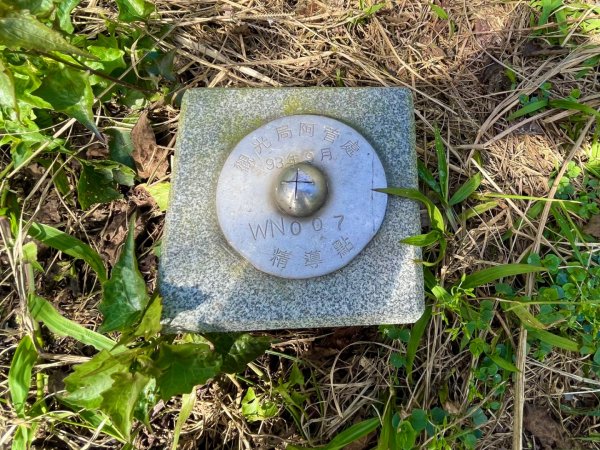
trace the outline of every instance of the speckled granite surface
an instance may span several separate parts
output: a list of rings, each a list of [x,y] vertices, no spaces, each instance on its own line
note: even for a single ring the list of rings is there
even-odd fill
[[[416,321],[424,310],[423,269],[415,261],[421,258],[420,249],[399,243],[402,238],[420,233],[419,205],[411,201],[390,196],[384,221],[377,235],[350,264],[329,275],[303,280],[282,279],[257,270],[229,247],[220,230],[215,212],[215,191],[219,174],[230,151],[242,137],[267,122],[281,116],[296,114],[319,114],[337,119],[356,129],[373,145],[384,166],[389,186],[417,187],[417,174],[412,99],[409,91],[401,88],[273,88],[269,89],[195,89],[187,92],[183,100],[169,208],[167,214],[159,272],[159,287],[163,297],[163,325],[167,331],[232,331],[408,323]]]

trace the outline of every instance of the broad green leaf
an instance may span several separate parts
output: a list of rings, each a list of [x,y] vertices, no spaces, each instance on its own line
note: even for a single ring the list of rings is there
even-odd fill
[[[35,242],[31,241],[22,246],[23,258],[23,262],[31,265],[35,269],[41,272],[45,271],[41,265],[40,265],[37,259],[37,246]]]
[[[162,372],[157,379],[157,384],[161,398],[166,401],[175,395],[189,393],[194,386],[204,383],[220,373],[222,362],[221,356],[213,352],[209,345],[188,343],[176,345],[171,345],[163,342],[161,343],[156,365]]]
[[[371,418],[373,419],[368,419],[353,425],[338,434],[325,446],[318,447],[319,450],[340,450],[374,431],[380,426],[380,422],[378,418]],[[308,448],[290,445],[286,448],[289,450],[309,450]]]
[[[127,130],[118,128],[109,128],[104,130],[104,133],[109,136],[109,145],[110,159],[126,166],[135,171],[135,164],[131,155],[133,151],[133,143],[131,137],[131,130]]]
[[[111,278],[103,284],[103,299],[98,307],[104,316],[104,320],[101,326],[101,331],[105,332],[114,331],[126,331],[136,323],[141,317],[148,304],[149,298],[144,279],[139,271],[135,253],[135,242],[134,238],[135,222],[134,216],[129,225],[129,231],[118,261],[111,272]]]
[[[463,184],[452,196],[449,201],[449,205],[452,206],[456,205],[462,202],[468,198],[479,186],[481,184],[482,178],[480,173],[476,173],[476,174]]]
[[[80,56],[92,59],[94,58],[86,52],[74,46],[64,39],[61,34],[44,25],[33,16],[24,10],[17,13],[12,13],[0,18],[0,44],[12,49],[34,50],[46,53],[56,51],[67,54]]]
[[[546,329],[547,327],[534,316],[524,304],[516,304],[507,309],[511,311],[519,318],[523,325],[534,328],[539,329]]]
[[[269,401],[257,396],[253,388],[249,387],[241,402],[241,411],[243,416],[250,422],[267,420],[277,415],[278,409],[277,405],[273,402]]]
[[[432,229],[437,229],[443,233],[445,229],[442,214],[438,208],[434,205],[432,201],[416,189],[404,188],[385,188],[381,189],[376,189],[376,191],[407,198],[418,201],[424,204],[428,212],[430,219]]]
[[[148,382],[139,396],[133,411],[134,417],[145,425],[148,431],[152,430],[150,414],[150,410],[155,406],[158,401],[158,397],[156,393],[156,379],[151,377],[150,377]]]
[[[25,408],[28,394],[31,382],[32,370],[38,356],[37,351],[30,336],[26,334],[21,340],[18,345],[12,360],[8,375],[8,383],[12,404],[19,418],[25,418]]]
[[[4,65],[2,60],[0,60],[0,107],[7,107],[18,111],[18,107],[13,74],[9,69],[9,68]]]
[[[107,280],[106,269],[99,254],[88,245],[76,238],[48,225],[33,223],[27,231],[28,235],[44,244],[49,246],[77,259],[81,259],[89,265],[96,273],[101,283]]]
[[[435,148],[437,156],[438,168],[438,176],[441,192],[442,201],[447,203],[448,199],[448,186],[449,178],[447,158],[445,146],[439,130],[436,126],[435,133]]]
[[[550,100],[549,104],[553,107],[562,109],[579,111],[591,116],[593,116],[600,119],[600,112],[588,105],[577,102],[578,101],[563,99],[558,99],[554,100]]]
[[[410,381],[412,377],[413,366],[419,345],[428,325],[432,314],[432,310],[430,306],[426,306],[423,314],[421,317],[412,327],[409,341],[407,345],[407,360],[406,367],[407,379]]]
[[[247,364],[263,354],[270,346],[272,339],[268,337],[256,337],[249,334],[241,334],[233,343],[227,354],[223,355],[222,371],[226,373],[236,373],[241,372],[245,369]]]
[[[88,329],[60,315],[52,305],[46,300],[38,296],[30,294],[28,305],[30,313],[35,320],[43,322],[48,328],[52,332],[61,336],[69,336],[86,345],[90,345],[99,350],[109,350],[115,347],[117,343],[111,339],[98,333]]]
[[[118,19],[125,22],[129,22],[137,20],[145,20],[155,9],[153,4],[144,0],[116,0],[119,13]]]
[[[155,294],[144,312],[141,320],[134,333],[134,336],[139,337],[143,337],[147,339],[158,334],[163,326],[160,324],[162,309],[162,304],[161,297],[157,294]]]
[[[170,192],[171,187],[170,182],[160,182],[149,185],[143,184],[139,185],[142,187],[150,194],[157,204],[159,208],[162,212],[167,211]]]
[[[173,439],[171,447],[171,450],[177,450],[180,434],[183,426],[189,417],[194,407],[196,399],[196,389],[194,388],[191,393],[187,393],[182,395],[180,411],[178,415],[173,434]]]
[[[129,186],[133,186],[135,173],[134,171],[123,165],[112,161],[89,161],[79,160],[82,165],[82,169],[77,187],[78,199],[82,209],[87,209],[94,204],[99,203],[106,203],[116,199],[122,198],[122,194],[118,190],[118,184]]]
[[[31,14],[38,15],[44,15],[50,13],[54,6],[52,0],[12,0],[11,3],[12,8],[18,10],[28,10]],[[0,2],[0,7],[4,7],[3,6]]]
[[[407,244],[422,247],[428,246],[433,244],[442,238],[441,233],[437,230],[433,230],[428,233],[412,236],[402,239],[401,242]]]
[[[548,99],[541,99],[543,100],[538,100],[530,103],[511,114],[507,118],[507,120],[510,121],[528,114],[530,114],[547,106],[548,104]]]
[[[126,372],[117,372],[112,374],[113,382],[109,389],[102,394],[103,400],[101,406],[102,411],[106,413],[111,419],[113,426],[126,437],[129,442],[131,434],[134,409],[140,395],[150,380],[148,377],[138,372]]]
[[[475,288],[486,284],[501,278],[522,274],[523,274],[545,271],[547,270],[543,267],[534,266],[526,264],[505,264],[496,266],[481,270],[465,277],[464,281],[460,284],[463,289]]]
[[[112,355],[107,350],[103,350],[90,360],[74,367],[74,372],[64,379],[65,385],[68,392],[64,399],[68,404],[93,410],[101,406],[103,399],[102,394],[110,388],[114,382],[112,375],[118,373],[124,373],[128,372],[130,363],[134,356],[131,351],[118,355]]]
[[[575,352],[579,350],[579,344],[571,339],[554,334],[545,330],[533,329],[528,329],[528,334],[530,338],[538,339],[543,342],[550,345],[566,350]]]
[[[74,8],[79,4],[81,0],[61,0],[58,4],[56,11],[56,15],[58,20],[59,26],[62,30],[69,34],[73,34],[74,28],[71,22],[71,14]]]
[[[99,131],[95,124],[92,109],[94,101],[94,97],[89,80],[89,76],[86,72],[72,69],[61,64],[53,64],[47,69],[46,74],[42,81],[42,85],[35,91],[35,94],[52,105],[53,109],[76,119],[85,126],[97,135],[100,135]]]
[[[34,424],[19,424],[16,429],[14,434],[12,443],[11,450],[29,450],[32,441],[34,436]]]
[[[398,446],[394,448],[405,450],[411,450],[415,448],[416,439],[418,434],[413,427],[410,421],[405,420],[399,423],[396,440]]]

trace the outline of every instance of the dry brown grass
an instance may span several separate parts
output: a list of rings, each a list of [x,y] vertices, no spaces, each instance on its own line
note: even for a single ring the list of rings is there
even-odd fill
[[[530,8],[526,2],[442,1],[453,23],[437,18],[426,0],[390,2],[373,17],[362,19],[356,1],[280,0],[211,1],[197,0],[157,0],[157,13],[144,29],[165,51],[175,50],[180,89],[207,87],[318,86],[405,86],[413,91],[417,121],[417,149],[422,160],[435,168],[432,132],[439,127],[450,152],[451,192],[478,170],[485,176],[481,191],[538,196],[548,196],[550,174],[571,159],[580,162],[584,155],[579,148],[568,154],[574,143],[560,126],[570,112],[549,110],[527,119],[509,123],[507,116],[517,108],[519,95],[532,93],[544,82],[551,81],[553,95],[566,97],[573,88],[581,89],[581,100],[596,108],[600,103],[598,74],[593,72],[582,78],[575,77],[583,61],[600,51],[588,45],[588,37],[574,33],[565,49],[542,51],[531,47]],[[329,439],[345,427],[375,413],[394,391],[405,416],[413,409],[440,406],[454,413],[450,425],[466,423],[470,408],[483,400],[472,398],[474,356],[451,339],[446,330],[458,324],[452,314],[447,324],[439,314],[434,315],[416,358],[413,382],[398,377],[388,360],[394,351],[405,351],[402,343],[383,344],[374,329],[304,330],[275,334],[282,342],[274,347],[275,352],[262,357],[246,373],[261,394],[272,394],[272,386],[289,374],[292,360],[300,359],[308,380],[303,392],[310,396],[299,428],[282,408],[278,418],[260,423],[246,423],[239,410],[245,387],[233,378],[225,377],[197,389],[197,401],[180,440],[181,448],[282,449],[287,442],[319,444]],[[499,206],[475,218],[456,231],[439,273],[441,282],[456,281],[463,273],[494,264],[514,262],[536,246],[557,247],[538,232],[544,223],[526,220],[509,240],[501,237],[524,217],[531,203],[500,199]],[[525,359],[523,395],[517,399],[549,409],[565,436],[583,436],[599,430],[596,418],[565,416],[559,408],[567,393],[575,406],[594,401],[599,382],[584,374],[579,360],[556,352],[542,363]],[[116,248],[109,248],[123,226],[125,214],[136,202],[130,199],[84,213],[60,201],[46,177],[23,171],[14,175],[23,190],[28,218],[37,213],[39,219],[92,242],[110,260]],[[97,293],[92,295],[94,279],[86,273],[52,282],[68,269],[56,255],[47,260],[46,275],[35,280],[38,289],[67,316],[91,328],[98,322]],[[1,392],[7,392],[6,376],[11,356],[23,329],[31,326],[24,311],[24,285],[29,282],[4,252],[0,304],[2,310]],[[513,382],[509,379],[503,406],[484,427],[480,447],[487,449],[511,448],[515,426],[520,436],[523,424],[515,419]],[[73,426],[48,424],[39,432],[38,448],[116,448],[115,441]],[[71,340],[47,336],[49,344],[40,365],[61,390],[60,381],[74,360],[89,357],[89,351]],[[136,441],[140,449],[159,449],[170,445],[181,400],[160,404],[152,412],[153,433],[142,432]],[[112,2],[89,0],[76,10],[74,21],[80,32],[91,37],[106,30],[106,18],[116,18]],[[154,104],[151,113],[160,144],[173,149],[178,109],[175,103]],[[161,237],[162,217],[147,213],[140,218],[147,248]],[[52,131],[83,149],[95,144],[70,121]],[[498,330],[505,330],[515,349],[519,343],[518,324],[497,313]],[[141,268],[152,287],[155,283],[156,259],[147,251]],[[6,404],[1,404],[0,429],[13,427],[15,418]],[[513,90],[504,73],[509,66],[518,76],[519,85]],[[97,114],[118,120],[127,111],[103,111],[98,107]],[[439,390],[448,390],[448,399],[441,405]],[[352,448],[369,448],[370,440]],[[533,445],[530,433],[524,445]],[[18,290],[10,279],[16,274]]]

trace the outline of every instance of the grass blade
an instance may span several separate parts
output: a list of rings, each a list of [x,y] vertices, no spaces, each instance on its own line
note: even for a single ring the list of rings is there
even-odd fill
[[[107,281],[106,269],[99,254],[88,245],[76,238],[53,227],[37,223],[33,223],[28,230],[28,234],[35,239],[74,258],[83,260],[95,271],[101,283]]]
[[[416,355],[421,339],[425,332],[432,314],[432,310],[430,306],[427,306],[421,318],[413,325],[407,347],[407,361],[406,365],[407,379],[410,382],[412,375],[413,366]]]
[[[437,230],[433,230],[426,234],[422,234],[414,236],[411,236],[401,240],[401,242],[407,244],[422,247],[428,246],[433,244],[439,240],[441,236],[440,232]]]
[[[437,156],[438,162],[438,175],[441,192],[442,201],[447,204],[448,198],[448,167],[446,151],[444,143],[440,133],[439,129],[435,128],[435,148]]]
[[[69,336],[87,345],[91,345],[98,350],[112,350],[117,344],[115,341],[94,331],[87,329],[80,325],[60,315],[48,301],[35,295],[31,295],[29,299],[29,309],[34,319],[42,322],[47,326],[50,331],[61,336]]]
[[[538,320],[528,309],[524,304],[516,304],[515,306],[508,309],[508,310],[514,312],[521,321],[523,325],[529,327],[537,329],[545,329],[548,327]]]
[[[548,105],[548,99],[541,99],[543,100],[538,100],[530,103],[511,114],[507,118],[507,120],[510,121],[528,114],[532,113],[545,107]]]
[[[375,191],[407,198],[418,201],[424,204],[424,205],[428,211],[432,229],[436,229],[442,232],[445,230],[442,214],[438,208],[434,205],[432,201],[416,189],[404,188],[392,188],[375,189],[377,190]]]
[[[538,272],[547,270],[543,267],[540,267],[527,264],[505,264],[484,269],[467,276],[461,284],[461,287],[465,289],[473,288],[484,285],[501,278],[522,274]]]
[[[569,351],[577,352],[579,349],[579,344],[571,339],[560,336],[550,332],[544,330],[532,329],[528,329],[529,336],[556,347]]]
[[[495,354],[491,353],[487,353],[486,355],[498,366],[501,368],[510,372],[519,372],[518,368],[513,364],[505,359]]]
[[[363,421],[351,426],[335,436],[327,445],[318,447],[319,450],[340,450],[370,433],[380,426],[379,418],[371,418]],[[289,450],[308,450],[308,448],[290,445],[286,448]]]
[[[194,387],[191,393],[185,394],[182,395],[182,403],[178,417],[176,422],[171,450],[176,450],[178,447],[178,443],[181,431],[183,426],[189,417],[192,411],[195,404],[196,398],[196,388]]]
[[[20,418],[25,418],[25,406],[31,382],[32,369],[37,359],[38,355],[30,335],[25,335],[21,340],[17,347],[10,366],[8,378],[9,389],[12,402],[14,408]]]
[[[498,206],[498,201],[491,201],[480,204],[474,206],[474,207],[470,208],[459,215],[458,218],[461,223],[473,217],[480,215],[485,212]]]
[[[576,101],[563,99],[558,99],[554,100],[550,100],[549,105],[555,108],[570,110],[574,110],[582,112],[588,115],[593,116],[600,119],[600,113],[593,108],[588,105],[580,103]]]
[[[429,170],[424,163],[419,160],[417,162],[418,172],[419,178],[431,188],[435,192],[441,197],[441,192],[439,184],[432,174]]]
[[[477,173],[462,185],[452,196],[449,201],[449,205],[453,206],[460,203],[466,199],[478,188],[482,181],[482,177],[480,173]]]

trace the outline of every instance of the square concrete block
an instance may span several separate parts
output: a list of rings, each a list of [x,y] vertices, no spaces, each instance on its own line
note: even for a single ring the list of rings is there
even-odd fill
[[[302,279],[290,279],[265,273],[257,269],[228,243],[219,225],[216,201],[219,176],[232,150],[246,136],[272,120],[291,115],[316,115],[334,119],[356,130],[375,150],[383,166],[389,187],[418,188],[413,109],[410,91],[400,88],[271,88],[267,89],[194,89],[186,92],[182,105],[169,208],[167,213],[159,272],[159,286],[163,299],[163,324],[169,332],[235,331],[411,323],[419,319],[424,309],[424,290],[420,248],[399,243],[401,239],[421,233],[419,207],[415,202],[389,195],[381,228],[359,254],[346,265],[326,275]]]

